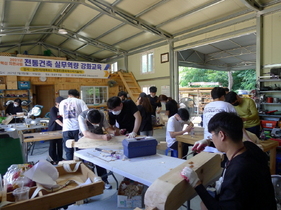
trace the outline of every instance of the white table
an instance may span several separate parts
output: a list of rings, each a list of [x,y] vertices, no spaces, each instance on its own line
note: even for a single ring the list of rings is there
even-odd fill
[[[84,149],[75,152],[74,156],[90,162],[113,172],[141,183],[149,187],[154,181],[174,168],[185,162],[186,160],[176,158],[168,156],[158,154],[150,156],[147,156],[122,160],[121,159],[112,161],[106,161],[97,157],[101,153],[92,149]]]

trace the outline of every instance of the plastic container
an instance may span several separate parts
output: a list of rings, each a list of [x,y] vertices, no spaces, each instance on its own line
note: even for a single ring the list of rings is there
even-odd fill
[[[156,148],[158,143],[156,139],[152,138],[147,138],[138,140],[134,138],[127,138],[129,139],[124,139],[122,142],[124,153],[125,156],[129,158],[140,157],[144,156],[155,155],[156,153]]]
[[[263,128],[275,128],[277,124],[278,121],[273,121],[265,120],[261,120],[262,129]]]
[[[30,188],[25,186],[23,187],[18,188],[13,191],[13,194],[15,198],[15,202],[16,202],[29,199],[29,192]]]

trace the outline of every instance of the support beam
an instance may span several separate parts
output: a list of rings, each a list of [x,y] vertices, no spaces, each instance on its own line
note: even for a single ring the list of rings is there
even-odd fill
[[[256,41],[256,74],[257,78],[262,75],[263,72],[261,72],[261,66],[263,65],[262,61],[263,55],[263,42],[262,44],[263,38],[263,15],[258,15],[256,19],[257,19],[256,22]]]
[[[253,0],[240,0],[243,4],[244,2],[244,5],[250,9],[254,10],[255,11],[261,11],[263,8],[262,7],[257,1]]]
[[[87,0],[85,5],[90,6],[89,2],[90,3],[96,6],[91,8],[96,10],[104,14],[106,14],[114,18],[138,28],[142,30],[144,30],[159,36],[165,39],[172,39],[173,37],[172,35],[160,29],[159,29],[154,26],[149,24],[142,20],[122,10],[117,7],[111,5],[105,1],[99,0]]]

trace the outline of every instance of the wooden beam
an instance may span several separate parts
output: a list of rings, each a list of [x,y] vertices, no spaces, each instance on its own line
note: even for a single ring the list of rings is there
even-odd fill
[[[158,178],[148,189],[145,194],[144,202],[147,209],[152,208],[156,208],[159,210],[171,210],[178,209],[182,204],[188,200],[192,199],[196,194],[195,190],[191,187],[189,183],[181,177],[180,173],[185,166],[189,166],[193,165],[193,169],[197,172],[198,176],[205,186],[214,181],[218,179],[222,172],[221,163],[222,160],[220,154],[202,152],[197,155],[187,160],[186,162],[175,168],[166,174]]]

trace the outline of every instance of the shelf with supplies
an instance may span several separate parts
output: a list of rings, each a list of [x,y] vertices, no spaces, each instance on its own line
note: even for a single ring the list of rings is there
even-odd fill
[[[273,118],[281,118],[281,115],[275,115],[263,114],[259,114],[260,117],[264,117]]]
[[[265,130],[272,130],[272,129],[277,127],[278,123],[278,122],[281,118],[281,79],[274,77],[275,78],[270,78],[258,79],[257,81],[259,82],[260,90],[258,90],[259,94],[258,106],[259,110],[259,116],[261,121],[261,125],[264,131]],[[265,126],[267,125],[271,125],[272,123],[272,126]]]
[[[22,89],[24,90],[16,89],[0,89],[0,110],[5,110],[6,108],[6,103],[9,101],[13,101],[17,98],[21,99],[22,101],[22,107],[24,107],[28,109],[30,108],[30,90],[28,89]]]

